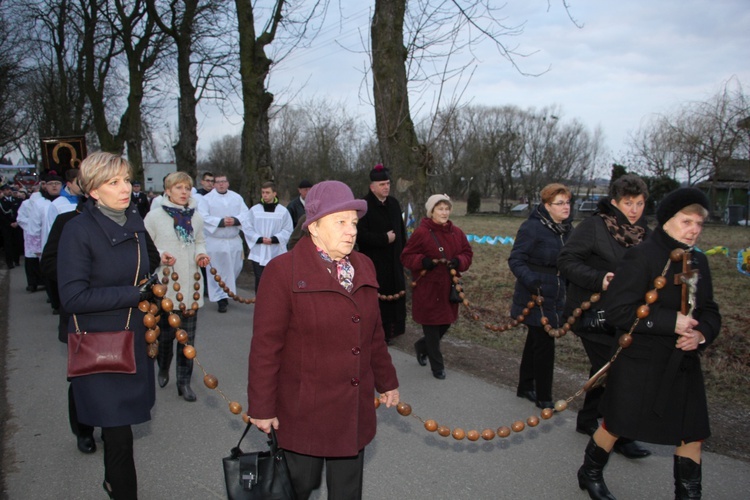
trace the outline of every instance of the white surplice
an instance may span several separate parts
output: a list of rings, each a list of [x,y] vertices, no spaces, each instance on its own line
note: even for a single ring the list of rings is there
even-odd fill
[[[221,221],[226,217],[233,217],[241,221],[247,216],[248,209],[241,196],[235,192],[229,190],[222,195],[215,189],[204,196],[202,200],[198,205],[198,210],[203,218],[207,253],[211,259],[211,264],[231,291],[236,293],[236,280],[242,270],[243,260],[243,249],[240,235],[240,224],[227,227],[220,227]],[[208,282],[209,301],[215,302],[229,297],[209,273]]]

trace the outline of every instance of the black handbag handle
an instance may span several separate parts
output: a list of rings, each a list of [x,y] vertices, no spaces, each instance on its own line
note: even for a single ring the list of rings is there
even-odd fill
[[[236,447],[231,449],[231,457],[234,459],[238,458],[243,452],[240,447],[241,444],[253,424],[250,422],[248,422]],[[269,437],[268,445],[272,453],[275,454],[278,449],[278,443],[276,434],[275,429],[271,425],[271,431]]]

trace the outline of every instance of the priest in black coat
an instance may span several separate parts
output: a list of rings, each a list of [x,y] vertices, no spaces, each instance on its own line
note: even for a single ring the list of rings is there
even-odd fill
[[[370,173],[370,191],[364,198],[368,206],[367,214],[359,221],[357,240],[359,251],[369,257],[374,263],[379,284],[380,310],[386,341],[390,341],[405,332],[406,308],[404,272],[400,257],[406,242],[406,232],[400,204],[394,197],[390,196],[390,177],[388,169],[379,164]]]

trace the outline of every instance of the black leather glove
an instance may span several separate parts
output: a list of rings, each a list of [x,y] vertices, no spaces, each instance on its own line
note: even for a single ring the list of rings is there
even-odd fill
[[[542,285],[541,280],[537,279],[533,281],[532,282],[530,288],[532,292],[532,293],[536,293],[540,292],[541,286]]]
[[[459,259],[454,257],[449,262],[449,268],[453,269],[457,269],[459,266]]]
[[[422,265],[423,269],[427,270],[431,270],[435,268],[437,264],[435,264],[433,260],[430,258],[426,257],[422,259]]]
[[[150,300],[154,297],[152,289],[152,286],[159,283],[159,276],[155,273],[151,275],[147,281],[140,285],[138,289],[140,294],[139,302],[146,300]]]

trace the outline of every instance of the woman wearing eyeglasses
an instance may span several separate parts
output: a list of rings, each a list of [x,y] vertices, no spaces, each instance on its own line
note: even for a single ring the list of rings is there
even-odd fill
[[[516,279],[511,315],[515,317],[519,316],[533,296],[540,294],[544,298],[543,313],[553,328],[560,328],[566,320],[563,311],[565,303],[565,281],[559,274],[556,263],[559,254],[572,228],[570,221],[570,190],[562,184],[554,183],[546,186],[540,191],[541,202],[531,213],[528,218],[519,228],[509,259],[509,266]],[[539,408],[553,408],[552,391],[555,346],[554,339],[545,332],[539,307],[533,307],[525,318],[528,331],[521,361],[517,395],[536,403]]]

